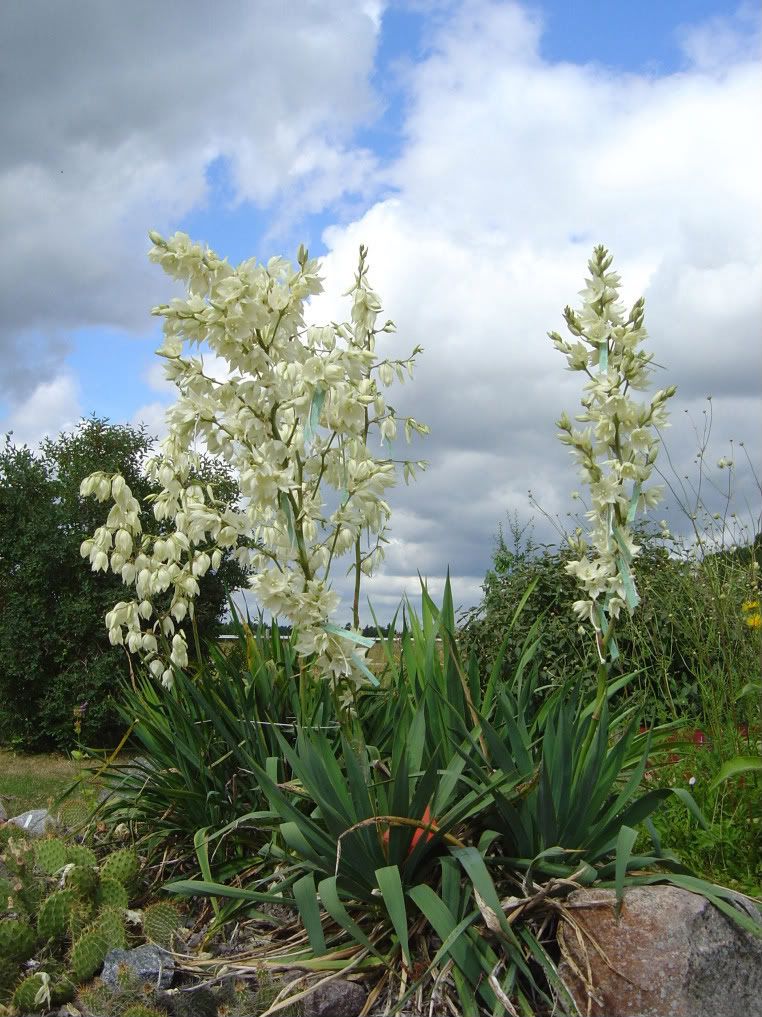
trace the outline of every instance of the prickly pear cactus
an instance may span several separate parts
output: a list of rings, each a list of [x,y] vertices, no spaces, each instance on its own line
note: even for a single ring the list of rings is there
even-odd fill
[[[0,918],[5,911],[12,910],[14,895],[14,890],[10,880],[4,878],[0,878]]]
[[[75,1003],[78,1009],[88,1017],[123,1017],[127,1011],[139,1006],[146,1007],[157,1013],[158,1017],[167,1017],[166,1011],[158,1007],[155,991],[141,981],[132,969],[125,965],[121,969],[117,969],[117,987],[106,986],[98,977],[78,991]]]
[[[130,901],[129,886],[136,884],[139,864],[136,852],[123,848],[105,859],[102,873],[92,849],[51,835],[33,843],[18,835],[0,837],[0,861],[4,867],[0,883],[0,1017],[6,1017],[5,1005],[25,1013],[44,1012],[71,999],[76,985],[89,980],[100,970],[108,949],[128,947],[126,916]],[[140,992],[123,993],[123,1008],[137,1003],[153,1003]],[[28,971],[23,971],[24,962],[34,960]],[[111,1017],[124,1017],[115,1011]]]
[[[143,931],[148,940],[166,949],[173,949],[174,935],[182,924],[181,916],[178,908],[170,902],[161,901],[147,906],[143,912]]]
[[[34,865],[34,850],[30,842],[25,839],[23,835],[18,837],[10,836],[5,847],[4,856],[4,864],[6,869],[11,875],[22,879],[28,877]]]
[[[59,810],[59,819],[68,830],[76,831],[86,826],[90,822],[94,810],[92,806],[88,805],[86,801],[79,799],[69,798],[61,806]]]
[[[23,1013],[35,1013],[50,1009],[52,1005],[52,989],[44,979],[42,973],[35,973],[24,978],[20,981],[13,992],[12,1001],[15,1008]],[[46,984],[50,996],[44,996],[38,1001],[38,997]]]
[[[76,941],[92,924],[95,918],[96,912],[95,906],[89,902],[84,902],[79,900],[75,900],[75,905],[71,913],[69,921],[69,937],[72,942]]]
[[[75,987],[59,963],[46,964],[43,970],[27,976],[17,984],[12,997],[13,1006],[22,1013],[45,1012],[74,998]]]
[[[66,887],[71,889],[80,900],[94,902],[98,891],[99,881],[98,871],[93,866],[75,865],[66,874]]]
[[[37,940],[35,932],[29,923],[20,919],[7,918],[0,921],[0,957],[12,961],[16,961],[20,963],[29,959],[33,956]]]
[[[111,906],[99,910],[95,925],[107,941],[108,949],[126,948],[127,942],[124,915],[124,910],[118,907]]]
[[[125,848],[116,851],[105,858],[100,867],[101,878],[113,878],[120,882],[128,888],[133,885],[138,873],[139,865],[137,856],[134,850],[130,848]]]
[[[77,898],[71,889],[57,890],[44,900],[40,907],[37,917],[37,930],[41,939],[46,940],[63,941],[69,932],[73,912],[76,906]]]
[[[81,1012],[99,1017],[109,1017],[114,1012],[113,1008],[118,999],[119,995],[99,979],[96,979],[79,990],[75,999],[75,1005]],[[121,1014],[121,1010],[116,1011]]]
[[[37,868],[48,875],[52,875],[62,869],[67,862],[67,851],[65,843],[58,838],[48,837],[37,841],[34,846],[35,863]]]
[[[18,979],[20,972],[19,965],[7,958],[0,956],[0,1003],[9,998],[14,986]]]
[[[97,864],[97,859],[95,854],[88,846],[75,843],[67,844],[67,852],[66,861],[71,864],[95,867]]]
[[[107,876],[101,878],[97,896],[97,903],[103,906],[110,907],[118,907],[126,909],[129,905],[129,896],[124,884],[113,878]]]
[[[109,948],[108,939],[97,925],[86,929],[73,945],[69,958],[69,967],[74,978],[79,982],[86,981],[94,976],[101,968]]]

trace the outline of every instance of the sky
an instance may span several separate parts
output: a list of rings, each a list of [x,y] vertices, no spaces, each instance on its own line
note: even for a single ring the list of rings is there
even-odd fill
[[[184,231],[232,261],[294,254],[300,242],[322,258],[326,289],[309,310],[316,320],[345,319],[350,309],[339,295],[350,285],[360,243],[369,246],[370,280],[399,329],[385,347],[391,357],[423,346],[415,379],[389,398],[397,409],[429,424],[432,435],[413,452],[431,464],[415,485],[392,491],[392,538],[383,570],[364,586],[379,617],[388,619],[403,594],[415,594],[421,573],[436,594],[449,567],[457,605],[477,604],[499,526],[534,519],[537,540],[557,539],[547,517],[568,525],[579,483],[570,456],[555,438],[555,419],[579,403],[580,384],[545,335],[562,327],[561,309],[576,302],[593,245],[603,243],[613,252],[628,303],[644,294],[649,346],[661,368],[655,384],[679,386],[666,441],[673,485],[698,476],[696,456],[710,411],[713,425],[705,454],[709,508],[721,509],[728,472],[715,468],[721,455],[734,459],[734,504],[740,518],[758,518],[762,405],[762,171],[760,21],[758,5],[717,0],[533,0],[521,3],[478,0],[296,0],[288,5],[183,3],[11,0],[0,6],[0,99],[4,137],[0,157],[0,431],[32,446],[92,414],[164,432],[163,413],[173,399],[155,355],[160,329],[149,309],[176,294],[172,281],[147,260],[148,231]],[[688,524],[672,494],[655,513],[678,532]],[[345,596],[349,585],[339,571],[335,587]]]

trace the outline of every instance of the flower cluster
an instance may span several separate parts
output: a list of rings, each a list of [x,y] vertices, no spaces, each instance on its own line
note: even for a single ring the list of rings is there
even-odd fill
[[[250,259],[235,267],[179,232],[168,240],[153,232],[150,258],[187,286],[187,295],[152,310],[164,319],[164,339],[158,353],[165,361],[165,373],[179,391],[177,400],[167,413],[169,433],[145,471],[159,492],[151,498],[156,533],[143,533],[141,509],[122,477],[95,473],[82,482],[82,494],[114,501],[106,522],[80,548],[94,570],[118,572],[135,597],[116,605],[106,618],[111,642],[144,654],[153,673],[170,686],[173,673],[162,646],[177,667],[187,664],[186,639],[176,625],[192,615],[200,578],[229,552],[255,573],[251,583],[261,608],[289,619],[299,631],[299,651],[314,655],[320,673],[357,679],[366,671],[356,637],[328,623],[339,599],[328,581],[333,560],[353,548],[357,573],[371,574],[381,561],[390,512],[385,496],[402,464],[406,483],[425,463],[374,456],[369,445],[373,430],[390,446],[402,422],[407,436],[429,430],[412,417],[399,418],[386,401],[384,388],[412,373],[419,346],[404,360],[381,359],[376,352],[377,335],[394,331],[393,321],[376,328],[382,302],[367,282],[367,250],[361,247],[358,271],[348,295],[352,298],[351,322],[307,327],[304,318],[305,300],[322,290],[317,263],[300,247],[296,266],[277,256],[264,265]],[[224,460],[237,476],[241,497],[237,508],[221,505],[212,488],[192,481],[200,447]],[[154,602],[162,594],[170,608],[160,615]]]
[[[652,355],[640,348],[647,334],[644,325],[644,299],[637,300],[628,316],[619,301],[620,276],[611,270],[612,257],[603,246],[597,246],[588,265],[590,277],[581,293],[583,303],[579,312],[565,307],[564,316],[572,340],[565,340],[556,332],[548,333],[555,347],[566,357],[569,369],[586,374],[581,413],[575,417],[576,427],[565,412],[557,423],[560,440],[569,447],[590,490],[590,532],[587,539],[579,529],[572,540],[579,557],[566,566],[587,595],[573,605],[578,616],[591,622],[599,636],[607,633],[610,619],[616,619],[624,608],[632,613],[639,600],[630,566],[639,549],[633,538],[632,524],[638,509],[648,509],[659,503],[663,491],[657,486],[646,487],[659,451],[658,428],[668,426],[666,404],[676,391],[674,385],[656,392],[650,400],[637,401],[632,394],[647,389],[652,371]]]

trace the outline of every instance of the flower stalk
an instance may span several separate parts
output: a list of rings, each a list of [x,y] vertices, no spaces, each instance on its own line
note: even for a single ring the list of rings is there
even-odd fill
[[[595,248],[588,264],[590,275],[581,293],[582,305],[578,311],[567,306],[562,313],[572,340],[562,338],[556,331],[548,333],[556,349],[566,357],[568,369],[585,375],[581,412],[572,421],[565,412],[558,421],[559,440],[569,448],[590,491],[589,533],[578,528],[570,542],[578,556],[566,565],[584,594],[573,606],[579,619],[592,625],[600,662],[594,722],[599,720],[607,691],[610,664],[618,657],[616,626],[623,613],[632,615],[639,602],[633,567],[640,549],[634,539],[633,524],[637,514],[658,504],[663,494],[661,486],[648,486],[659,449],[658,429],[668,426],[666,404],[676,391],[675,385],[657,391],[650,399],[638,400],[634,395],[648,389],[653,371],[653,355],[641,347],[647,335],[644,325],[644,299],[638,299],[628,314],[619,300],[620,275],[611,270],[612,257],[603,245]]]

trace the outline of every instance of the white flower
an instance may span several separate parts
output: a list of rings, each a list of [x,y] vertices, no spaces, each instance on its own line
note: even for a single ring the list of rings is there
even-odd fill
[[[173,637],[172,642],[171,659],[178,667],[185,668],[188,664],[187,647],[184,636],[180,633],[176,633]]]
[[[150,258],[187,285],[188,293],[154,309],[164,320],[163,355],[167,379],[176,386],[178,398],[166,415],[169,431],[157,454],[145,464],[146,477],[160,490],[150,499],[152,522],[160,525],[160,533],[143,532],[141,508],[123,477],[97,472],[82,481],[81,495],[113,500],[106,522],[79,550],[97,572],[111,567],[134,592],[135,603],[110,612],[109,635],[144,652],[152,674],[169,687],[173,679],[154,633],[171,638],[171,662],[187,667],[186,639],[174,626],[192,614],[202,577],[220,568],[225,553],[258,571],[251,581],[262,608],[290,618],[299,628],[304,651],[318,654],[323,672],[358,679],[345,639],[328,639],[323,627],[339,603],[327,574],[334,560],[368,538],[358,568],[369,573],[382,559],[381,541],[391,512],[384,493],[396,482],[395,463],[376,460],[370,450],[372,429],[387,443],[395,439],[397,424],[379,388],[412,373],[418,346],[407,360],[390,362],[377,356],[375,323],[382,303],[367,281],[366,249],[362,248],[351,296],[351,323],[304,327],[305,301],[321,289],[317,263],[300,249],[297,268],[281,258],[271,258],[264,267],[251,259],[235,268],[181,232],[168,239],[152,232]],[[221,507],[212,490],[190,480],[199,463],[198,445],[223,458],[238,478],[243,501],[238,509]],[[193,349],[204,342],[224,368],[212,375]],[[427,426],[410,417],[405,420],[406,435],[429,433]],[[426,464],[402,461],[406,482]],[[169,612],[153,601],[168,591],[172,593]],[[394,331],[393,323],[387,321],[381,332]],[[335,491],[326,497],[320,492],[326,485]]]

